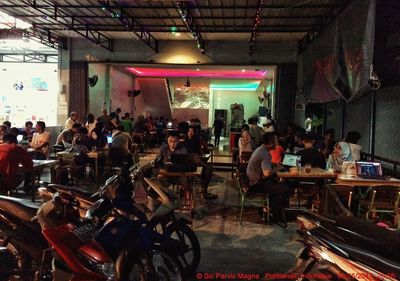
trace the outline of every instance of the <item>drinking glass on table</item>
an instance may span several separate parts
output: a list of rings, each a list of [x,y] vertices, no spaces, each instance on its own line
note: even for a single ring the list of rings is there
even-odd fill
[[[311,173],[311,166],[312,168],[311,164],[305,164],[305,172],[307,173]]]

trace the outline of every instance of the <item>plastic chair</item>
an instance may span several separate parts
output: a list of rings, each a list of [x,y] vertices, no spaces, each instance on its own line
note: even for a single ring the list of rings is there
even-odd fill
[[[235,217],[238,218],[238,214],[240,209],[239,221],[239,225],[242,226],[242,222],[243,210],[246,203],[253,205],[261,205],[266,211],[266,215],[263,211],[263,220],[269,223],[269,198],[267,194],[263,193],[253,193],[249,192],[249,188],[244,176],[241,176],[240,169],[236,169],[236,175],[235,180],[238,190],[238,202],[236,210],[236,214]]]
[[[400,193],[400,189],[399,187],[383,185],[376,185],[369,188],[366,195],[365,199],[360,200],[360,205],[362,209],[367,210],[366,214],[366,219],[369,220],[371,215],[375,215],[377,213],[386,213],[394,215],[394,222],[399,228],[399,211]]]

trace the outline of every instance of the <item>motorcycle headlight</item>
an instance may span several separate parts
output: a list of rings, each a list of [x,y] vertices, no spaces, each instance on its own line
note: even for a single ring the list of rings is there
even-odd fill
[[[100,270],[101,270],[104,275],[108,277],[107,281],[113,281],[117,280],[117,274],[115,268],[114,263],[103,263],[98,265]]]
[[[84,266],[93,271],[106,276],[107,277],[107,281],[116,281],[117,279],[117,273],[113,262],[111,262],[101,263],[85,255],[78,253],[77,256],[78,258]]]

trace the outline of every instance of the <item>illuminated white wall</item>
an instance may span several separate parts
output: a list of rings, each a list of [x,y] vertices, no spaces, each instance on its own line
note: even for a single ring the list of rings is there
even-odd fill
[[[262,89],[257,90],[259,91],[247,91],[225,90],[212,90],[212,98],[210,99],[212,102],[212,106],[210,109],[210,114],[214,115],[214,109],[226,109],[228,113],[227,116],[227,129],[231,124],[231,118],[230,105],[236,103],[243,104],[244,108],[244,117],[247,123],[248,118],[258,114],[260,104],[258,98]],[[210,123],[214,121],[214,117],[213,115]]]
[[[47,126],[53,126],[57,125],[57,110],[58,106],[57,99],[59,90],[59,86],[57,68],[57,64],[35,63],[0,63],[0,83],[1,87],[0,94],[0,123],[8,119],[12,124],[12,126],[23,127],[25,122],[30,120],[34,123],[40,120],[45,122]],[[22,82],[23,87],[20,86]]]

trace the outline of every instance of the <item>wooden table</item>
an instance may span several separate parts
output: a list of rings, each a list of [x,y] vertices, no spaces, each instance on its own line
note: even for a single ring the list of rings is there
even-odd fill
[[[57,161],[55,160],[32,160],[33,162],[33,166],[31,184],[33,188],[35,185],[35,181],[36,179],[40,180],[41,174],[44,168],[49,167],[50,169],[55,165]],[[19,165],[18,172],[24,173],[23,172],[25,171],[22,165]],[[33,189],[32,192],[32,201],[35,202],[35,193]],[[53,173],[51,173],[51,181],[53,181],[52,177]]]
[[[311,168],[311,171],[308,173],[306,172],[304,167],[302,167],[300,171],[295,173],[291,172],[277,172],[277,176],[281,181],[290,179],[303,180],[315,181],[319,180],[323,180],[324,182],[323,187],[324,187],[329,179],[335,179],[337,176],[337,174],[320,168]],[[322,198],[324,198],[325,190],[325,188],[322,188]]]
[[[339,175],[336,180],[336,184],[341,184],[357,186],[364,187],[369,187],[377,185],[381,185],[394,186],[400,187],[400,179],[392,178],[388,180],[376,180],[364,179],[357,177],[353,177],[343,176]]]
[[[99,170],[98,163],[98,159],[105,156],[103,151],[92,151],[87,153],[88,158],[95,159],[95,170],[96,184],[96,188],[98,188],[99,175],[98,168]]]
[[[159,174],[165,177],[184,177],[188,179],[190,186],[190,192],[188,200],[189,200],[188,205],[189,203],[189,211],[195,210],[196,206],[196,196],[194,180],[195,177],[200,177],[201,175],[201,171],[202,167],[197,167],[197,170],[193,172],[169,172],[164,169],[160,169]]]
[[[302,167],[300,171],[300,172],[293,173],[289,172],[277,172],[277,177],[281,179],[330,179],[334,179],[338,176],[337,175],[336,173],[330,172],[320,168],[311,168],[311,172],[309,173],[306,172],[304,167]]]
[[[98,187],[99,178],[99,174],[98,169],[99,171],[98,159],[102,157],[104,157],[105,154],[104,151],[92,151],[85,154],[89,157],[87,158],[95,159],[95,171],[96,183],[96,187]],[[61,158],[65,157],[69,157],[73,158],[75,156],[79,155],[79,153],[73,152],[62,151],[57,153],[57,157]]]

